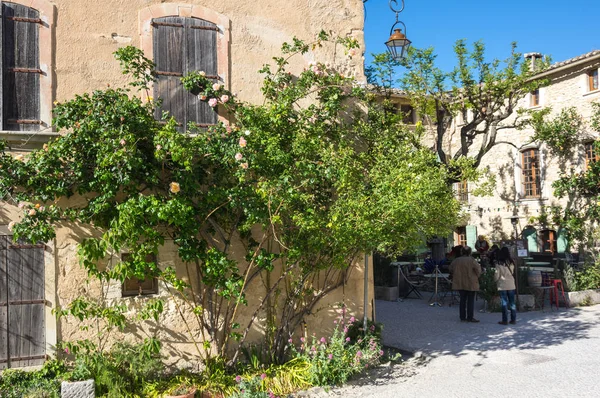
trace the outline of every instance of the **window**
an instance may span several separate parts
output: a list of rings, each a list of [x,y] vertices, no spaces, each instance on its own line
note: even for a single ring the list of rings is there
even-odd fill
[[[538,149],[532,148],[533,149],[528,149],[522,152],[522,163],[523,185],[523,193],[525,198],[535,198],[540,196],[540,177],[539,154]]]
[[[403,123],[406,124],[415,124],[414,117],[414,108],[410,105],[400,105],[400,111],[403,116]]]
[[[540,104],[540,94],[539,89],[537,89],[530,93],[530,106],[532,107],[539,106]]]
[[[460,202],[464,202],[464,203],[468,202],[469,198],[468,191],[468,182],[466,181],[460,181],[462,182],[455,183],[455,189],[456,197]]]
[[[585,159],[586,169],[590,167],[591,163],[593,163],[599,160],[599,155],[596,149],[595,142],[591,141],[584,144],[585,152]]]
[[[588,72],[588,90],[590,91],[594,91],[599,89],[598,69],[595,69]]]
[[[2,2],[1,9],[0,27],[2,42],[1,57],[0,90],[2,94],[0,98],[0,130],[15,131],[38,131],[42,123],[40,113],[40,91],[41,77],[44,73],[40,68],[40,28],[43,24],[40,18],[40,12],[32,8],[11,2]]]
[[[153,53],[156,70],[157,80],[154,85],[154,96],[161,99],[162,103],[156,114],[157,119],[162,116],[163,111],[168,111],[182,127],[183,131],[190,122],[202,127],[216,124],[218,116],[214,109],[194,95],[184,89],[180,81],[181,77],[192,71],[204,71],[207,77],[217,82],[219,81],[217,66],[217,36],[219,29],[214,23],[197,18],[183,17],[176,17],[152,18],[153,36]]]
[[[542,247],[542,252],[548,252],[554,254],[556,251],[556,231],[552,230],[541,230],[540,235]]]
[[[138,296],[156,294],[158,293],[158,282],[156,278],[148,278],[143,280],[134,277],[125,279],[122,285],[122,297],[133,296]],[[146,257],[146,262],[156,263],[156,258],[153,254]],[[130,261],[130,255],[126,253],[121,255],[121,261]]]
[[[461,226],[463,227],[457,227],[455,231],[455,243],[458,245],[463,246],[467,246],[467,235],[466,226]]]

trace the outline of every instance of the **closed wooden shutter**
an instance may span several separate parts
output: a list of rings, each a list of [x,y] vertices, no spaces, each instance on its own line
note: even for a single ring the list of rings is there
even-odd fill
[[[0,369],[41,365],[46,358],[45,351],[45,328],[44,315],[45,311],[44,252],[43,245],[26,245],[12,244],[9,237],[0,236]]]
[[[182,132],[191,121],[199,126],[215,125],[218,118],[216,112],[205,102],[199,100],[197,96],[186,91],[180,81],[181,77],[193,71],[203,71],[217,82],[217,26],[206,21],[194,18],[170,17],[153,19],[154,34],[153,41],[154,61],[156,65],[157,82],[154,87],[154,96],[163,101],[155,116],[159,119],[166,110],[180,123]]]
[[[2,4],[2,8],[0,21],[2,34],[2,49],[1,64],[2,74],[0,88],[2,95],[0,110],[2,114],[0,130],[32,131],[40,130],[40,77],[41,73],[39,61],[39,29],[40,23],[39,12],[31,8],[18,4],[6,2]]]

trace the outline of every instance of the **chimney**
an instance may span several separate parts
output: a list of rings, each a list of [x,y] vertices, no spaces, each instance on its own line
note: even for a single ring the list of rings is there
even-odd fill
[[[530,71],[535,72],[536,65],[535,67],[535,65],[537,60],[542,59],[542,54],[537,52],[529,52],[531,53],[526,53],[524,54],[524,58],[530,62]]]

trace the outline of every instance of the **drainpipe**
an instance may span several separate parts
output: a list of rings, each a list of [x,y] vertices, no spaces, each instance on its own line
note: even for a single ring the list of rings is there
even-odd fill
[[[368,294],[368,285],[369,273],[368,268],[369,270],[368,263],[368,254],[365,253],[364,262],[364,308],[363,306],[364,313],[363,324],[365,335],[368,330],[368,319],[367,319],[369,299]]]

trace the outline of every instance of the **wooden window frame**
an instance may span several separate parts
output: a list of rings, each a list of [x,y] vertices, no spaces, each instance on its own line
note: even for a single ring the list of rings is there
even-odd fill
[[[455,233],[455,244],[458,245],[465,247],[467,246],[467,237],[466,226],[460,226],[455,229],[454,235]]]
[[[597,151],[595,147],[595,141],[589,141],[584,143],[585,163],[585,167],[587,171],[591,165],[591,164],[596,162],[600,159],[600,155]]]
[[[539,235],[541,244],[541,249],[543,253],[549,252],[553,254],[557,252],[557,238],[558,236],[556,230],[547,229],[539,231]],[[546,250],[546,245],[548,247]]]
[[[521,151],[521,162],[523,179],[522,183],[523,191],[523,196],[526,198],[538,198],[541,196],[540,165],[539,149],[535,148],[532,148]]]
[[[455,191],[457,200],[458,200],[463,203],[467,203],[469,200],[468,182],[465,180],[466,181],[462,181],[455,183]]]
[[[600,86],[599,77],[599,72],[598,68],[591,70],[587,72],[588,82],[588,91],[590,92],[599,90]]]
[[[143,288],[142,285],[146,280],[140,280],[134,277],[127,278],[122,284],[121,293],[122,297],[149,296],[158,294],[158,282],[157,278],[153,277],[149,288]],[[158,261],[155,255],[151,255],[146,258],[146,261],[150,262],[150,261],[154,262]],[[121,253],[121,261],[125,261],[129,255],[129,253]],[[129,283],[137,284],[138,288],[136,289],[129,289],[128,286]]]
[[[530,107],[536,107],[540,105],[540,91],[538,88],[530,93]]]

